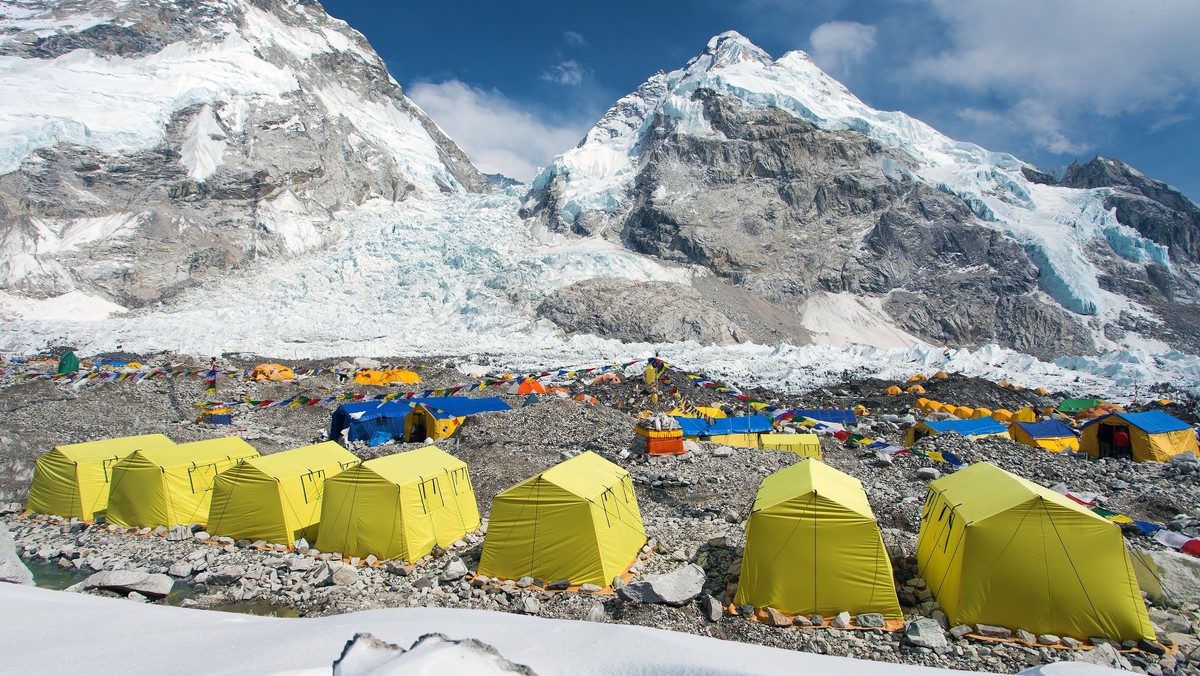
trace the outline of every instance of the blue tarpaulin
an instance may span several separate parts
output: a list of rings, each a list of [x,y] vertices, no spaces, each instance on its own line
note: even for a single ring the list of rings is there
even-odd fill
[[[681,425],[685,437],[696,437],[735,434],[773,432],[774,428],[770,420],[763,416],[750,416],[746,417],[713,418],[711,422],[703,418],[673,417]]]
[[[852,410],[792,410],[794,414],[819,421],[836,423],[845,425],[848,424],[857,424],[857,418]]]
[[[1013,425],[1018,427],[1029,435],[1032,439],[1048,439],[1070,437],[1075,437],[1076,433],[1071,427],[1060,421],[1056,420],[1048,420],[1039,422],[1014,422]]]
[[[1158,434],[1191,429],[1190,425],[1162,411],[1154,410],[1140,413],[1114,413],[1097,418],[1083,425],[1082,429],[1098,423],[1114,416],[1149,434]]]
[[[379,432],[383,432],[396,439],[403,439],[405,435],[405,418],[419,404],[423,404],[436,418],[461,417],[484,412],[510,410],[509,406],[498,398],[438,397],[399,399],[383,403],[373,401],[344,404],[333,412],[328,439],[338,440],[343,430],[348,429],[347,441],[374,440]]]
[[[979,418],[981,419],[936,421],[923,421],[923,424],[938,433],[947,432],[953,432],[965,437],[994,434],[1002,434],[1007,432],[1007,427],[991,418]]]

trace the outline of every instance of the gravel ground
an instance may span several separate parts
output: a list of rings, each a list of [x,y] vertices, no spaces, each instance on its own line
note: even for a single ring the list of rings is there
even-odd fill
[[[879,660],[1003,672],[1074,656],[1070,651],[953,638],[937,649],[915,645],[900,633],[779,628],[730,616],[708,621],[695,603],[677,607],[626,602],[609,593],[553,593],[447,576],[446,569],[459,559],[474,571],[484,532],[468,534],[454,548],[409,565],[344,566],[328,554],[255,548],[251,543],[172,541],[151,534],[139,537],[101,527],[10,513],[5,517],[23,557],[41,567],[52,566],[80,579],[97,570],[173,571],[176,592],[167,601],[213,608],[234,604],[250,610],[316,615],[392,606],[452,606],[639,624],[785,648]],[[654,399],[639,380],[585,387],[581,379],[570,387],[598,396],[596,406],[548,395],[533,405],[494,387],[475,396],[502,396],[514,410],[474,416],[439,446],[468,463],[483,515],[496,493],[579,452],[593,451],[631,470],[649,538],[640,575],[668,572],[695,561],[706,571],[705,593],[725,603],[736,582],[745,520],[761,478],[796,461],[792,453],[691,444],[686,456],[653,458],[627,453],[635,446],[632,412],[668,408],[669,397]],[[236,433],[265,454],[316,442],[327,429],[332,404],[292,409],[236,407],[232,427],[197,424],[195,402],[207,399],[203,378],[190,377],[74,386],[0,376],[0,502],[24,503],[36,458],[55,445],[129,434],[165,433],[178,443]],[[997,437],[971,441],[953,435],[919,441],[919,448],[951,451],[966,462],[988,461],[1045,486],[1065,483],[1072,491],[1101,493],[1104,507],[1195,535],[1200,522],[1200,477],[1195,464],[1136,464],[1043,453]],[[917,456],[898,456],[886,463],[867,450],[822,436],[825,463],[861,479],[893,555],[903,602],[906,581],[916,576],[913,557],[929,471],[949,468]],[[1155,674],[1197,674],[1197,606],[1152,609],[1180,648],[1172,655],[1127,654],[1123,666]],[[914,404],[917,395],[884,396],[888,381],[851,381],[799,395],[747,389],[756,398],[794,407],[862,405],[895,409]],[[1055,398],[956,375],[926,384],[929,398],[966,405],[1011,408],[1051,405]],[[220,379],[216,398],[224,400],[330,396],[334,392],[382,393],[396,390],[340,383],[336,375],[324,374],[287,384]],[[393,360],[419,371],[428,389],[472,382],[449,359]],[[719,403],[739,412],[745,406],[674,374],[658,391],[675,388],[684,399],[703,405]],[[900,444],[904,430],[881,414],[862,421],[863,434]],[[142,363],[203,370],[208,360],[158,355]],[[364,459],[419,447],[420,443],[351,448]],[[1129,546],[1154,552],[1163,548],[1138,532],[1128,532]],[[266,360],[250,356],[219,361],[219,368],[247,368]],[[904,609],[910,619],[936,615],[936,608],[915,603]],[[344,360],[334,359],[288,366],[331,367]]]

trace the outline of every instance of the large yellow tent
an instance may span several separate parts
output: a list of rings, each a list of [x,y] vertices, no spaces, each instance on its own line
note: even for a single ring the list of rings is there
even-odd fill
[[[1083,426],[1079,449],[1095,457],[1119,456],[1123,450],[1115,446],[1115,430],[1123,429],[1129,437],[1130,448],[1124,450],[1137,462],[1169,462],[1175,455],[1183,454],[1200,455],[1200,450],[1192,426],[1162,411],[1153,410],[1140,413],[1111,413],[1092,420]]]
[[[172,526],[182,524],[207,523],[213,485],[218,474],[244,459],[257,456],[258,452],[241,438],[232,436],[171,446],[139,449],[113,465],[109,503],[106,519],[110,523],[126,527]]]
[[[393,369],[385,371],[370,369],[365,369],[355,373],[354,380],[355,384],[378,385],[385,385],[394,383],[401,384],[417,384],[422,382],[418,374],[412,371],[404,369]]]
[[[478,570],[481,575],[512,579],[528,576],[547,581],[566,579],[575,584],[589,583],[606,586],[633,563],[647,539],[630,476],[627,471],[591,452],[586,452],[553,467],[497,495],[492,504],[488,530]]]
[[[289,545],[302,537],[314,543],[318,532],[325,481],[346,469],[359,464],[358,458],[335,442],[326,442],[264,456],[247,458],[216,476],[207,530],[215,535]]]
[[[979,463],[931,483],[923,511],[917,550],[918,569],[952,624],[985,624],[1082,639],[1099,636],[1121,641],[1155,637],[1119,527],[1059,494],[986,463]]]
[[[802,457],[821,458],[821,449],[819,438],[814,434],[784,434],[764,433],[759,435],[761,447],[766,449],[790,451]]]
[[[746,526],[746,541],[741,574],[734,603],[773,608],[788,615],[809,615],[817,613],[830,617],[846,610],[852,614],[879,613],[898,627],[903,617],[897,598],[891,564],[876,521],[860,481],[816,460],[805,460],[763,478]]]
[[[446,547],[480,526],[480,516],[467,464],[434,446],[370,460],[326,480],[317,545],[318,550],[362,557],[372,554],[381,559],[397,559],[412,562],[431,552],[435,546]]]
[[[1008,428],[1011,438],[1017,442],[1035,448],[1043,449],[1056,453],[1066,450],[1079,451],[1079,441],[1073,429],[1061,421],[1055,420],[1048,420],[1040,422],[1013,422]]]
[[[149,434],[58,446],[42,456],[36,462],[27,505],[27,511],[90,521],[107,509],[112,465],[122,458],[139,449],[174,445],[170,439],[160,434]]]
[[[264,363],[255,367],[252,372],[252,377],[256,380],[260,381],[267,380],[271,381],[294,380],[295,376],[294,371],[289,367],[279,364],[270,364]]]

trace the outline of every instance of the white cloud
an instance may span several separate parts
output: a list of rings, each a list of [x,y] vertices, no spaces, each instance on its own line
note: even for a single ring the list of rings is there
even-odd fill
[[[405,91],[469,156],[477,167],[487,173],[499,173],[524,181],[531,180],[538,167],[548,165],[556,155],[575,146],[595,120],[580,120],[559,124],[551,123],[524,109],[495,90],[488,91],[473,87],[455,79],[440,83],[417,82]]]
[[[916,62],[915,71],[923,76],[988,93],[997,93],[1015,100],[1038,100],[1050,114],[1083,111],[1112,115],[1129,112],[1161,111],[1164,116],[1194,96],[1200,85],[1200,40],[1195,39],[1195,29],[1200,23],[1200,4],[1192,0],[1156,0],[1150,3],[1124,0],[1021,0],[928,0],[930,8],[945,22],[952,46],[933,57]]]
[[[579,85],[583,81],[584,75],[584,69],[579,63],[573,60],[566,60],[553,66],[541,76],[542,79],[561,84],[571,86]]]
[[[575,46],[585,46],[587,43],[586,39],[578,32],[568,30],[563,33],[564,40],[568,45]]]
[[[832,72],[843,72],[863,60],[876,47],[876,27],[856,22],[834,21],[820,24],[810,33],[810,42],[812,46],[811,55],[816,63],[826,70]]]
[[[998,131],[1001,136],[1019,135],[1028,138],[1034,146],[1059,154],[1082,154],[1092,149],[1089,145],[1071,140],[1063,130],[1062,115],[1043,102],[1030,99],[1025,99],[1003,111],[987,110],[976,108],[965,108],[958,111],[959,117],[969,121],[979,128],[989,130],[994,136]]]

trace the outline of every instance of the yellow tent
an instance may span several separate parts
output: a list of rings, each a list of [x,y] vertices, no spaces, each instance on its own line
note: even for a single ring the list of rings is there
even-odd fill
[[[727,417],[724,411],[719,408],[714,407],[692,406],[685,410],[679,406],[666,414],[675,417],[693,417],[723,418]]]
[[[884,394],[887,395],[898,395],[902,393],[902,391],[897,385],[892,385],[885,389]]]
[[[403,369],[393,369],[384,371],[372,369],[363,369],[354,375],[354,384],[375,385],[384,385],[393,383],[404,384],[417,384],[422,382],[417,373]]]
[[[386,377],[383,371],[372,369],[364,369],[355,373],[353,381],[355,384],[366,385],[382,385],[386,384]]]
[[[208,531],[215,535],[289,545],[302,537],[314,543],[317,535],[325,480],[359,463],[358,458],[334,442],[326,442],[265,456],[248,458],[219,474],[214,485]]]
[[[1041,422],[1013,422],[1008,429],[1011,438],[1017,442],[1035,448],[1043,449],[1056,453],[1066,450],[1079,451],[1079,440],[1072,428],[1059,420],[1048,420]]]
[[[975,419],[992,417],[993,411],[990,409],[983,407],[976,407],[972,416]]]
[[[1057,493],[985,463],[979,463],[931,483],[923,511],[917,550],[918,569],[952,624],[985,624],[1082,639],[1099,636],[1115,640],[1154,639],[1155,633],[1147,615],[1119,527]]]
[[[1001,408],[994,410],[991,416],[994,419],[1000,422],[1012,422],[1013,413],[1010,410]]]
[[[860,481],[815,460],[805,460],[763,478],[746,526],[746,542],[740,579],[733,603],[772,608],[789,615],[834,615],[847,610],[853,615],[876,612],[899,625],[903,618],[897,598],[891,565],[876,521]]]
[[[467,418],[463,416],[450,416],[445,414],[439,415],[430,410],[425,404],[417,404],[405,419],[405,441],[420,443],[429,439],[435,441],[450,437]]]
[[[974,408],[962,406],[956,406],[952,412],[957,417],[961,419],[970,419],[974,418]]]
[[[280,364],[267,364],[263,363],[255,367],[252,373],[253,378],[260,381],[265,380],[277,381],[282,380],[295,380],[295,374],[291,368]]]
[[[138,449],[174,445],[170,439],[160,434],[149,434],[58,446],[42,456],[36,462],[26,510],[32,512],[90,521],[107,509],[111,476],[111,468],[114,463]]]
[[[1038,418],[1038,415],[1036,411],[1030,407],[1024,407],[1013,413],[1011,420],[1014,422],[1036,422]]]
[[[926,392],[925,388],[918,384],[915,384],[908,387],[905,391],[909,394],[925,394]]]
[[[139,449],[113,465],[107,522],[126,527],[151,527],[161,525],[169,527],[180,524],[207,523],[213,487],[217,475],[243,459],[258,456],[258,451],[239,437],[230,436],[178,445]]]
[[[918,373],[908,379],[905,384],[915,383],[920,382],[927,380],[923,373]]]
[[[321,515],[321,523],[316,544],[318,550],[362,557],[372,554],[381,559],[396,559],[412,562],[430,553],[435,546],[446,547],[480,526],[479,512],[467,464],[434,446],[370,460],[326,480]]]
[[[627,471],[591,452],[586,452],[553,467],[497,495],[493,502],[488,529],[478,570],[481,575],[511,579],[527,576],[548,581],[566,579],[575,584],[609,585],[615,576],[624,573],[635,560],[646,537],[631,478]]]
[[[756,433],[734,433],[730,434],[709,435],[705,440],[708,443],[745,448],[761,448],[760,434]]]
[[[778,434],[764,433],[759,435],[761,447],[765,449],[781,450],[794,452],[801,457],[821,458],[821,448],[817,434]]]
[[[1124,429],[1129,438],[1130,448],[1124,451],[1136,462],[1158,461],[1167,463],[1174,456],[1187,453],[1200,455],[1196,438],[1192,426],[1162,411],[1152,410],[1140,413],[1111,413],[1092,420],[1083,426],[1079,449],[1095,457],[1121,456],[1122,450],[1115,447],[1114,436],[1117,429]]]
[[[385,372],[385,381],[389,383],[408,384],[418,384],[422,382],[420,376],[416,373],[412,371],[404,369],[392,369]]]

